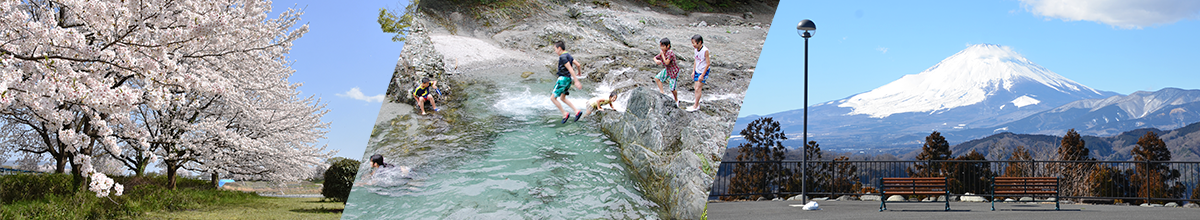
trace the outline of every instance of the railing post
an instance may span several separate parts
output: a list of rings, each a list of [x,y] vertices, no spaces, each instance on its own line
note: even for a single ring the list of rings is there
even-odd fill
[[[1142,180],[1143,178],[1143,183],[1145,191],[1145,203],[1150,203],[1150,199],[1151,193],[1149,189],[1149,185],[1150,185],[1148,176],[1150,168],[1149,163],[1149,158],[1146,159],[1148,160],[1143,161],[1144,165],[1143,168],[1144,170]]]

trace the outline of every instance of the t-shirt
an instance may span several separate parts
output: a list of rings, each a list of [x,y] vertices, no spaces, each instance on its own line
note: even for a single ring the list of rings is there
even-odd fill
[[[422,97],[427,95],[428,93],[428,88],[424,87],[418,86],[414,91],[413,95],[417,97]]]
[[[694,72],[701,73],[700,71],[703,71],[706,66],[708,66],[709,61],[707,59],[705,55],[708,51],[707,47],[702,45],[701,49],[696,51],[695,54],[695,59]]]
[[[669,64],[665,64],[666,71],[669,78],[676,78],[680,70],[677,64],[677,60],[675,55],[673,51],[668,50],[663,54],[657,55],[654,57],[665,62],[667,61],[671,62]],[[662,55],[666,55],[665,59],[662,58]]]
[[[557,74],[558,76],[562,76],[571,77],[570,72],[565,65],[574,61],[573,57],[568,53],[563,52],[565,53],[560,54],[558,62],[558,70]]]

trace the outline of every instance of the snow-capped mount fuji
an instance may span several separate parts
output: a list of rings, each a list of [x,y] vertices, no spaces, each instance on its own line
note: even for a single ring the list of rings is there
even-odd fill
[[[945,59],[921,73],[908,75],[871,91],[852,96],[839,102],[838,107],[852,108],[851,115],[864,114],[876,118],[883,118],[893,114],[911,112],[937,112],[991,101],[1000,110],[1004,108],[1019,108],[1031,105],[1052,105],[1056,103],[1042,103],[1042,99],[1067,99],[1102,98],[1116,94],[1105,94],[1054,73],[1030,61],[1008,47],[989,44],[980,44],[971,46]],[[1038,92],[1039,94],[1025,92]]]
[[[809,140],[814,140],[826,147],[847,149],[884,147],[889,145],[906,146],[923,142],[923,137],[936,130],[942,132],[951,142],[964,141],[973,137],[949,135],[945,133],[976,128],[986,128],[1010,122],[1078,100],[1104,98],[1120,94],[1112,92],[1096,90],[1066,78],[1032,62],[1009,47],[989,44],[972,45],[917,74],[911,74],[873,90],[837,100],[809,106]],[[789,146],[802,146],[799,140],[802,129],[803,108],[767,115],[777,120],[789,135]],[[734,128],[741,128],[760,116],[740,118]],[[735,134],[742,129],[734,129]]]

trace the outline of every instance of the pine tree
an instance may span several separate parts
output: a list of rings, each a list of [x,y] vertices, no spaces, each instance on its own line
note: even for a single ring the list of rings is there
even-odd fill
[[[1153,132],[1148,132],[1138,139],[1137,146],[1130,151],[1136,161],[1146,161],[1151,163],[1137,163],[1135,167],[1134,174],[1130,178],[1133,185],[1138,186],[1137,193],[1137,197],[1168,198],[1177,198],[1184,191],[1177,182],[1175,187],[1168,187],[1168,182],[1178,179],[1181,175],[1179,171],[1171,168],[1166,164],[1162,163],[1153,163],[1153,161],[1171,161],[1171,153],[1164,142]]]
[[[960,162],[949,166],[949,177],[950,189],[952,193],[960,194],[967,192],[978,194],[986,192],[989,186],[988,183],[994,175],[988,162]],[[987,161],[986,157],[974,150],[956,158],[953,160],[966,161]]]
[[[925,162],[918,162],[906,170],[909,176],[914,177],[935,177],[944,176],[945,166],[945,162],[927,162],[933,160],[947,160],[951,159],[951,153],[948,142],[941,136],[939,132],[935,131],[925,138],[925,143],[922,148],[922,152],[916,156],[916,160]]]
[[[1085,146],[1085,141],[1082,140],[1080,135],[1073,129],[1070,129],[1061,141],[1061,146],[1058,150],[1058,160],[1073,161],[1092,160],[1089,156],[1089,151]]]
[[[744,129],[740,133],[747,142],[738,146],[739,155],[735,157],[737,161],[783,161],[786,149],[781,142],[787,139],[778,122],[769,117],[765,117],[754,120]],[[779,182],[790,175],[790,171],[783,168],[781,164],[775,163],[761,163],[749,164],[741,163],[734,165],[733,176],[730,180],[729,192],[734,194],[743,193],[754,193],[773,192],[775,187],[787,184]],[[723,197],[724,201],[738,199],[738,197]],[[766,199],[773,199],[775,195],[765,195]],[[752,197],[741,197],[746,200]]]
[[[1002,176],[1007,177],[1029,177],[1033,176],[1033,166],[1032,162],[1009,162],[1006,167]],[[1032,161],[1032,158],[1028,150],[1023,146],[1018,146],[1011,154],[1008,160],[1013,161]]]
[[[1081,163],[1065,162],[1058,165],[1056,170],[1062,177],[1062,185],[1066,186],[1063,194],[1070,196],[1081,196],[1085,193],[1091,191],[1088,187],[1092,185],[1087,182],[1088,174],[1093,166],[1089,163]],[[1089,151],[1081,137],[1074,129],[1069,129],[1067,133],[1062,139],[1060,147],[1057,151],[1057,160],[1064,161],[1089,161],[1094,159],[1089,157]]]

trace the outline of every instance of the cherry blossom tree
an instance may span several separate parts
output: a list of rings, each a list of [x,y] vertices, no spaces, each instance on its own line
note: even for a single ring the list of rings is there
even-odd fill
[[[149,151],[168,163],[169,173],[189,162],[200,164],[195,168],[242,172],[240,167],[262,167],[255,174],[267,179],[286,179],[296,175],[283,166],[312,166],[320,162],[309,157],[329,157],[314,145],[328,126],[318,120],[324,113],[323,107],[311,98],[299,99],[295,90],[300,85],[287,83],[287,79],[293,72],[286,56],[293,42],[307,32],[307,24],[294,28],[302,13],[290,8],[275,18],[269,18],[270,2],[258,0],[156,0],[134,1],[108,0],[27,0],[23,1],[0,1],[0,110],[0,114],[9,119],[21,119],[27,134],[35,133],[43,146],[29,149],[51,154],[59,164],[57,171],[62,172],[63,163],[70,163],[77,180],[87,176],[98,196],[113,190],[120,194],[119,185],[108,184],[107,177],[91,168],[92,156],[147,155]],[[284,160],[258,161],[246,160],[254,154],[289,158]],[[151,111],[149,117],[138,118],[138,111]],[[261,163],[276,163],[265,167]]]

